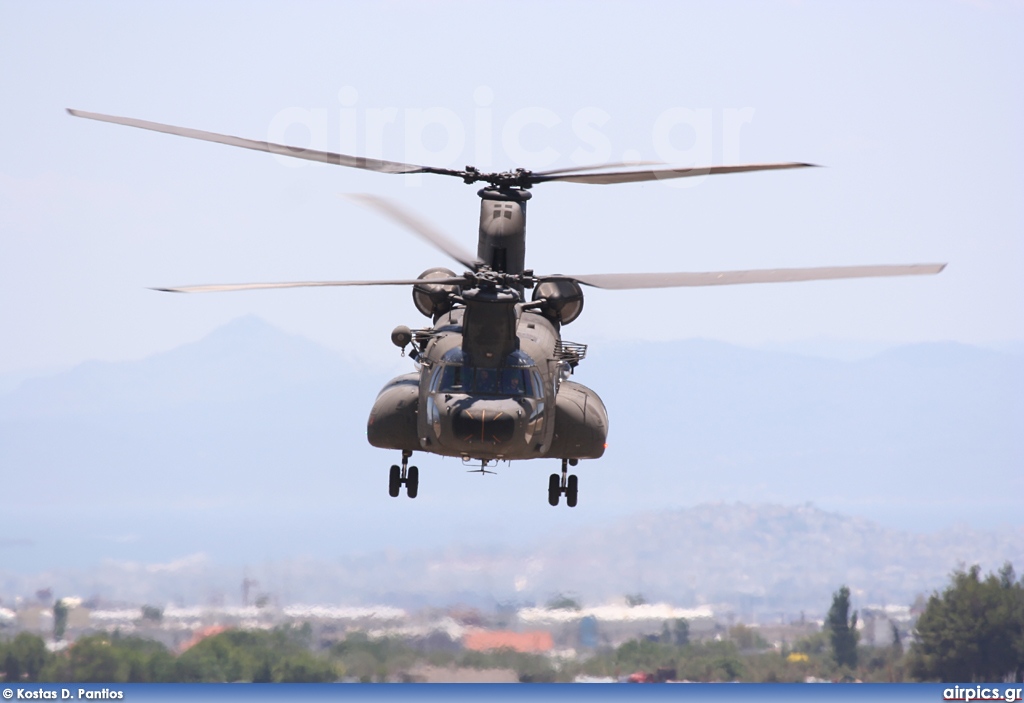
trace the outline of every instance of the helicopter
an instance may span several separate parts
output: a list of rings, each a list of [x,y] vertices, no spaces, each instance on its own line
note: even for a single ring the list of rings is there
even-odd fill
[[[877,265],[700,272],[565,274],[537,274],[525,264],[525,218],[533,187],[549,181],[604,185],[721,174],[805,168],[814,164],[793,162],[723,166],[650,168],[651,162],[605,164],[536,171],[520,168],[503,172],[483,172],[471,165],[459,171],[294,147],[125,117],[67,109],[74,116],[330,164],[390,174],[435,174],[459,178],[469,185],[481,183],[478,241],[475,255],[398,204],[366,193],[351,197],[410,230],[462,266],[462,275],[443,267],[429,268],[414,279],[358,281],[320,281],[199,285],[153,289],[166,292],[193,293],[307,287],[410,285],[415,309],[431,320],[430,326],[414,329],[400,324],[391,334],[392,342],[415,361],[417,370],[389,380],[374,401],[367,423],[367,439],[375,447],[401,452],[401,463],[390,466],[388,490],[391,497],[419,495],[419,468],[408,464],[414,452],[457,457],[483,475],[502,462],[552,458],[561,462],[561,472],[548,475],[547,502],[556,507],[563,496],[569,508],[578,505],[579,477],[568,472],[582,459],[599,459],[605,452],[609,424],[607,410],[597,392],[571,379],[576,368],[585,358],[588,346],[561,338],[562,327],[575,321],[583,311],[584,287],[618,290],[937,274],[946,264]]]

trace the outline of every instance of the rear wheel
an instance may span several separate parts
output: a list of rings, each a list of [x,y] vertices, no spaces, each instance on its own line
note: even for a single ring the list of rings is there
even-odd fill
[[[558,506],[561,491],[560,482],[560,478],[558,474],[552,474],[549,476],[548,491],[548,501],[551,506]]]
[[[578,489],[578,477],[574,474],[568,476],[566,491],[566,502],[569,507],[574,507],[577,505]]]
[[[400,471],[400,467],[396,465],[392,465],[390,469],[389,480],[389,495],[392,497],[396,497],[399,495],[401,482]]]
[[[416,498],[418,493],[418,467],[414,466],[409,467],[406,482],[407,494],[409,498]]]

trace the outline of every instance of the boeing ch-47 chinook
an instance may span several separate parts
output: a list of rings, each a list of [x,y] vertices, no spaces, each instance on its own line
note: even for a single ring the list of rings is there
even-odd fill
[[[465,170],[429,167],[292,147],[128,118],[71,110],[71,115],[331,164],[393,174],[430,173],[458,177],[468,184],[482,182],[478,244],[475,256],[393,203],[366,194],[357,198],[413,231],[465,267],[462,275],[445,268],[430,268],[415,279],[207,285],[156,289],[185,293],[304,287],[385,285],[411,286],[416,309],[432,320],[432,326],[415,330],[399,325],[391,339],[418,363],[418,371],[394,378],[381,390],[370,412],[366,433],[372,446],[401,451],[401,465],[390,466],[389,494],[397,498],[403,485],[410,499],[418,494],[419,470],[408,461],[416,450],[479,463],[479,473],[501,461],[547,458],[561,460],[561,472],[549,475],[548,502],[556,506],[563,494],[570,508],[578,503],[578,478],[567,470],[581,459],[598,459],[605,451],[609,416],[597,392],[570,379],[574,368],[586,357],[586,346],[561,339],[561,328],[579,317],[584,303],[583,286],[610,289],[635,289],[927,274],[940,273],[945,264],[852,266],[695,273],[621,273],[574,275],[539,275],[525,267],[525,221],[532,186],[551,181],[597,184],[615,184],[705,175],[808,167],[804,162],[692,168],[627,168],[625,163],[534,172],[522,169],[488,174],[468,165]]]

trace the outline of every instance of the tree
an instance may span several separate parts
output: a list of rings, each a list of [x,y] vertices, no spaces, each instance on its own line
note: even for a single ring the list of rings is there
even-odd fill
[[[58,641],[62,639],[66,630],[68,617],[68,608],[62,599],[58,599],[53,607],[53,629],[54,639]]]
[[[671,621],[664,621],[660,641],[667,644],[671,644],[677,647],[683,647],[689,643],[689,622],[684,618],[678,618]]]
[[[147,605],[143,605],[141,609],[141,616],[143,621],[147,621],[158,624],[162,621],[163,615],[163,609],[156,606]]]
[[[270,631],[229,631],[204,639],[177,658],[162,643],[138,637],[103,633],[82,637],[57,656],[48,654],[41,638],[23,633],[0,653],[0,665],[6,659],[12,659],[6,670],[18,680],[36,680],[70,682],[119,683],[250,681],[258,682],[299,681],[324,682],[338,680],[338,668],[335,662],[310,652],[311,628],[280,627]]]
[[[384,680],[398,671],[410,666],[415,657],[411,649],[403,642],[390,638],[370,638],[364,633],[354,632],[347,635],[345,640],[331,647],[331,655],[338,660],[346,675],[367,682],[375,680]]]
[[[307,682],[324,683],[336,681],[338,677],[336,669],[330,662],[315,656],[311,653],[306,652],[288,657],[282,662],[276,675],[272,680],[287,683]]]
[[[98,634],[80,638],[68,649],[67,673],[63,680],[88,683],[117,683],[127,681],[131,666],[116,647],[112,647],[108,634]]]
[[[6,646],[3,656],[0,656],[0,665],[5,673],[4,681],[11,683],[22,681],[29,681],[34,682],[39,680],[40,673],[50,656],[41,637],[27,632],[21,632]]]
[[[545,607],[549,610],[574,610],[578,611],[582,609],[578,597],[569,594],[559,593],[548,601]]]
[[[677,669],[683,653],[681,649],[661,640],[661,638],[647,636],[626,641],[614,650],[607,659],[599,664],[597,669],[591,669],[591,673],[603,675],[614,674],[629,674],[635,672],[648,672],[653,673],[661,669]],[[606,658],[599,656],[597,660]]]
[[[158,642],[137,637],[100,633],[80,638],[63,652],[51,658],[41,676],[42,680],[51,682],[136,683],[169,682],[174,680],[175,663],[173,655],[165,646]]]
[[[989,574],[983,581],[980,577],[980,566],[974,565],[968,571],[958,570],[951,575],[951,584],[940,594],[936,592],[929,599],[916,627],[917,641],[912,644],[910,656],[910,674],[919,679],[948,681],[997,681],[1007,679],[1021,681],[1024,676],[1024,580],[1016,581],[1012,565],[1007,562],[998,574]]]
[[[739,650],[743,651],[762,650],[769,648],[769,644],[760,634],[756,629],[742,624],[737,624],[728,630],[729,639],[735,643]]]
[[[857,644],[859,634],[856,629],[857,621],[857,615],[856,611],[850,618],[850,589],[844,585],[838,591],[833,594],[833,602],[828,614],[825,626],[828,632],[834,660],[838,666],[847,666],[855,669],[857,662]]]
[[[903,652],[902,638],[898,627],[895,623],[890,621],[890,625],[892,637],[892,650],[897,657],[901,656]]]
[[[206,638],[183,653],[175,664],[175,679],[184,682],[245,681],[260,682],[298,681],[319,682],[333,681],[338,678],[337,670],[333,662],[308,652],[312,630],[308,627],[294,628],[283,626],[268,632],[252,631],[228,631]]]

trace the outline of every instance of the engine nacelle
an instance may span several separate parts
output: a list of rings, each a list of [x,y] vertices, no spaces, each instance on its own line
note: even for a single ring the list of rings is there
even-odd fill
[[[606,408],[598,395],[591,389],[581,384],[570,381],[563,381],[560,385],[556,399],[554,436],[545,456],[556,458],[600,458],[605,451],[608,428],[608,417]]]
[[[412,292],[414,304],[423,315],[435,319],[450,310],[452,306],[451,296],[460,294],[460,288],[455,285],[448,285],[424,283],[415,285]],[[424,280],[451,278],[456,277],[454,271],[441,267],[428,269],[417,277]]]
[[[416,372],[394,378],[382,389],[374,403],[367,424],[367,437],[370,444],[378,448],[399,449],[406,451],[417,451],[421,449],[417,431],[417,417],[419,401],[419,376]]]
[[[582,288],[577,282],[569,280],[552,280],[539,283],[533,290],[532,299],[535,301],[543,299],[545,302],[540,311],[549,319],[560,324],[568,324],[577,319],[582,311],[584,299]]]

